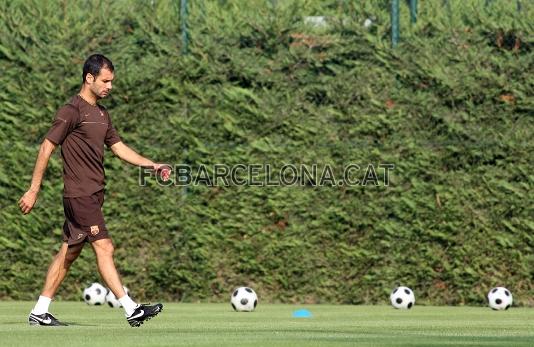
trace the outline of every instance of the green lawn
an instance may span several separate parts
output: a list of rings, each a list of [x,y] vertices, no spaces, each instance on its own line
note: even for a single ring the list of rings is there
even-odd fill
[[[157,317],[147,322],[139,328],[130,328],[124,317],[122,309],[113,309],[106,307],[90,307],[81,302],[54,302],[51,308],[56,317],[71,325],[57,328],[31,327],[27,324],[27,315],[33,306],[33,302],[0,302],[0,346],[183,346],[332,346],[341,345],[364,346],[534,346],[534,310],[526,308],[513,308],[508,311],[496,312],[488,308],[460,307],[431,307],[417,306],[410,311],[399,311],[387,306],[293,305],[276,305],[260,304],[254,313],[237,313],[232,311],[229,304],[186,304],[164,303],[164,311]],[[313,314],[312,318],[292,318],[292,312],[300,308],[308,308]]]

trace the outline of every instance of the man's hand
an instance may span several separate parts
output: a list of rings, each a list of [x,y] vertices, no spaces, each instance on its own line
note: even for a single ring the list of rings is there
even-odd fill
[[[23,214],[29,214],[32,209],[37,199],[38,193],[37,191],[29,190],[19,199],[18,203],[21,210]]]
[[[37,199],[38,194],[41,186],[42,179],[48,163],[50,157],[53,152],[58,145],[45,138],[42,143],[40,147],[39,152],[34,169],[32,177],[32,181],[30,185],[30,189],[19,199],[18,203],[21,210],[23,214],[28,214],[32,209]]]
[[[154,163],[153,166],[153,168],[157,175],[160,175],[163,180],[163,181],[167,181],[170,177],[171,173],[171,168],[168,164],[164,164]]]

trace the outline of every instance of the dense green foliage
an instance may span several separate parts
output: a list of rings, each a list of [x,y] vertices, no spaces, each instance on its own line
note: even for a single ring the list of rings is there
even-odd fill
[[[80,89],[82,61],[94,51],[108,55],[115,64],[116,79],[112,96],[104,101],[124,142],[144,155],[161,162],[197,165],[267,163],[278,169],[285,163],[331,165],[338,178],[346,164],[394,164],[389,185],[252,187],[248,186],[160,187],[152,178],[144,188],[138,185],[138,170],[107,154],[107,191],[105,213],[117,249],[116,260],[124,281],[138,298],[225,301],[233,287],[244,284],[254,287],[264,302],[352,303],[385,303],[390,289],[400,282],[415,289],[419,302],[437,304],[481,304],[490,286],[505,285],[514,293],[516,303],[530,305],[534,292],[533,149],[534,72],[533,45],[534,8],[526,3],[519,13],[511,1],[494,1],[487,7],[475,0],[463,2],[421,1],[417,25],[409,27],[407,6],[402,7],[401,43],[394,51],[389,44],[389,1],[191,1],[189,12],[189,54],[182,54],[178,1],[1,1],[0,6],[0,137],[2,152],[0,176],[0,298],[33,299],[38,294],[48,262],[60,243],[63,218],[61,199],[62,182],[59,150],[51,158],[38,203],[30,215],[22,217],[16,202],[28,187],[38,148],[58,108]],[[63,298],[78,298],[87,282],[99,280],[91,250],[85,250],[57,295]],[[326,15],[329,26],[317,28],[302,20],[307,15]],[[369,29],[361,25],[368,16],[375,20]]]
[[[410,311],[396,310],[389,306],[305,305],[313,313],[313,318],[292,318],[292,312],[303,306],[275,304],[260,304],[255,312],[239,313],[233,311],[228,303],[166,304],[162,313],[139,328],[129,328],[120,309],[90,306],[80,302],[61,302],[51,305],[55,316],[71,325],[67,327],[49,328],[29,328],[20,313],[30,310],[32,302],[0,302],[0,329],[4,345],[16,347],[36,346],[55,347],[67,341],[74,346],[86,347],[115,346],[260,346],[358,346],[367,347],[388,346],[409,347],[482,346],[531,346],[534,333],[531,327],[532,310],[527,308],[514,308],[510,310],[496,312],[484,307],[416,307]]]

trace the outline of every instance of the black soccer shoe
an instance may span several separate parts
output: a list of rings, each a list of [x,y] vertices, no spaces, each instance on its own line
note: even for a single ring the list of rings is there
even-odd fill
[[[129,316],[127,318],[128,323],[133,327],[138,327],[142,325],[145,320],[149,320],[154,317],[162,311],[163,307],[164,306],[160,303],[154,305],[142,304],[138,305],[134,312]]]
[[[68,326],[68,325],[57,320],[53,315],[49,313],[45,313],[40,315],[35,315],[37,314],[30,313],[29,318],[28,316],[28,321],[31,326]]]

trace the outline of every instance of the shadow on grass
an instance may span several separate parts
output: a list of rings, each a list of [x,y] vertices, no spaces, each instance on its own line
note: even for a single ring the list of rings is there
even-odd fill
[[[85,323],[69,322],[63,322],[69,326],[91,326],[89,327],[101,326],[98,324],[89,324]]]
[[[88,324],[72,322],[63,322],[69,326],[54,326],[50,327],[38,325],[29,325],[28,322],[14,321],[8,321],[6,322],[2,322],[2,325],[24,325],[31,328],[40,328],[44,329],[55,328],[67,328],[70,326],[88,326],[92,327],[99,326],[98,324]]]

